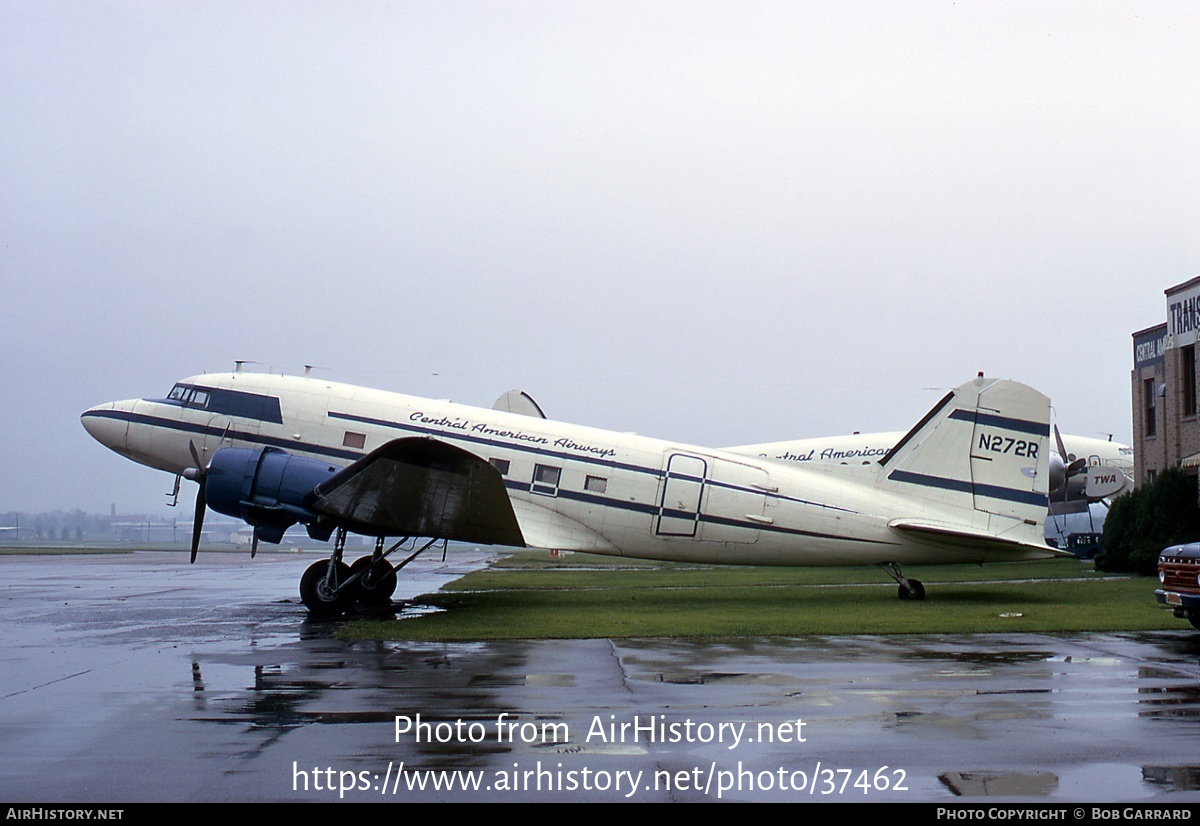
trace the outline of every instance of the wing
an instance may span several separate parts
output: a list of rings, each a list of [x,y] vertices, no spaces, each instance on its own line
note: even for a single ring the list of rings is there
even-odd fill
[[[447,443],[432,438],[406,438],[390,441],[316,486],[311,509],[353,532],[378,536],[418,536],[521,547],[526,545],[499,471],[484,459]]]

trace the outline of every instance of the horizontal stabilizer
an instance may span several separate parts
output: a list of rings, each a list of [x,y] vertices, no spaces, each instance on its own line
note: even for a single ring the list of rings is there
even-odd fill
[[[476,455],[439,440],[424,438],[406,438],[390,441],[317,486],[312,509],[349,530],[369,536],[417,536],[521,547],[525,544],[500,473],[491,464]]]
[[[1052,556],[1061,556],[1074,557],[1072,553],[1058,550],[1044,543],[1031,545],[1021,540],[1012,540],[996,536],[986,530],[932,520],[912,519],[897,519],[889,522],[889,527],[900,530],[925,535],[932,538],[941,537],[954,540],[979,541],[981,546],[992,547],[998,542],[1016,547],[1025,547],[1037,552],[1029,558]]]

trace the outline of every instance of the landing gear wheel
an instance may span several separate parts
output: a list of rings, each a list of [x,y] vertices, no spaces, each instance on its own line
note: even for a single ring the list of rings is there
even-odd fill
[[[342,614],[353,597],[352,589],[336,590],[338,586],[345,582],[350,576],[350,567],[341,562],[334,563],[334,580],[332,589],[327,581],[327,576],[329,569],[329,560],[322,560],[312,564],[301,577],[299,588],[302,601],[312,614],[320,616],[336,616]]]
[[[925,590],[923,584],[918,580],[911,578],[907,580],[909,587],[906,588],[903,584],[899,585],[898,592],[899,599],[903,601],[922,601],[925,596]]]
[[[364,556],[355,561],[349,568],[350,575],[363,574],[356,582],[358,598],[369,605],[380,605],[388,603],[397,586],[397,574],[389,561],[382,559],[372,565],[372,556]]]

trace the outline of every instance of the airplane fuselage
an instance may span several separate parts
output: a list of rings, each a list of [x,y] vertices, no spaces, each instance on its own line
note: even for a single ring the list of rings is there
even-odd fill
[[[935,524],[962,521],[959,511],[948,511],[938,497],[945,484],[922,482],[909,473],[911,487],[884,481],[877,467],[818,467],[769,459],[304,377],[236,372],[196,376],[179,382],[166,399],[137,399],[97,406],[83,414],[83,422],[93,436],[115,451],[145,465],[179,475],[194,465],[193,448],[205,463],[222,448],[267,446],[342,467],[399,438],[416,437],[446,442],[488,461],[500,473],[526,545],[633,557],[729,564],[842,565],[978,562],[1046,557],[1052,554],[1027,538],[1034,533],[1016,519],[1009,535],[1025,538],[1000,544],[986,540],[1000,516],[970,516],[978,537],[897,530],[897,518]]]

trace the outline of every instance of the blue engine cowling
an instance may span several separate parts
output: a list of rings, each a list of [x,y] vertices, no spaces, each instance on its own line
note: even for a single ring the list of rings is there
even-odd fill
[[[321,518],[308,507],[317,485],[341,469],[318,460],[295,456],[278,448],[262,447],[258,448],[223,448],[213,455],[205,476],[205,498],[208,506],[220,513],[240,519],[255,527],[258,535],[263,541],[277,544],[286,530],[297,522],[309,525],[311,529]]]

